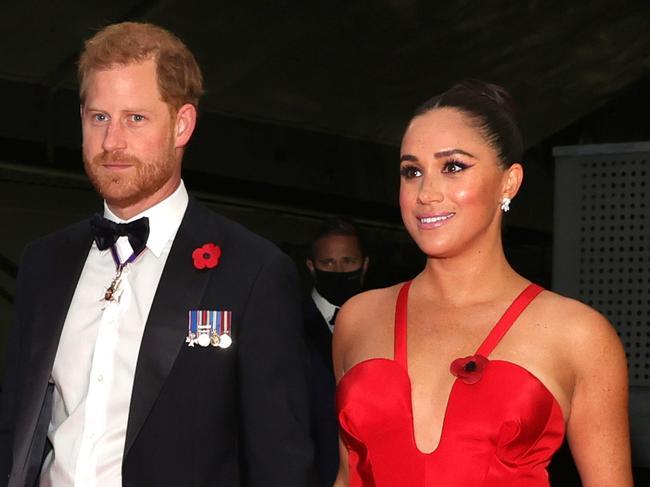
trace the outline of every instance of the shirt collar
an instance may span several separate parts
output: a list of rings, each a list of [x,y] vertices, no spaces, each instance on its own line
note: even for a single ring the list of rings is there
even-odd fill
[[[312,298],[316,306],[325,320],[329,323],[338,307],[332,304],[319,294],[315,287],[312,291]]]
[[[115,215],[104,200],[104,214],[105,218],[118,223],[127,223],[138,219],[145,216],[149,219],[150,232],[147,241],[146,247],[157,257],[159,257],[168,241],[174,237],[180,225],[188,204],[189,198],[187,191],[181,179],[179,186],[172,194],[162,201],[133,217],[128,220],[124,220]]]

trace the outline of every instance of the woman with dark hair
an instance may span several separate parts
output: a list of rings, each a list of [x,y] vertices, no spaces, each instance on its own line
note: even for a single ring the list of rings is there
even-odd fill
[[[359,487],[543,487],[550,486],[546,467],[566,435],[584,486],[593,487],[632,487],[627,409],[627,371],[624,351],[614,330],[604,317],[585,305],[542,289],[518,274],[505,259],[501,237],[501,220],[522,183],[522,141],[510,96],[503,88],[478,81],[466,81],[431,99],[418,109],[406,129],[401,146],[400,208],[405,227],[427,258],[425,269],[410,282],[357,295],[340,310],[335,329],[333,356],[338,383],[337,408],[341,431],[341,466],[335,486]]]

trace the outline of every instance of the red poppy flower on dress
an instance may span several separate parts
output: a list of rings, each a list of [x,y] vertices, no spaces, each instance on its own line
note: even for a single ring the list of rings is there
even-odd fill
[[[489,361],[484,355],[475,355],[456,359],[451,363],[450,368],[451,373],[467,384],[473,384],[477,382],[481,379],[483,372],[489,363]]]
[[[213,243],[207,243],[202,246],[194,250],[192,254],[193,262],[195,268],[200,269],[208,268],[208,270],[217,266],[221,255],[221,248]]]

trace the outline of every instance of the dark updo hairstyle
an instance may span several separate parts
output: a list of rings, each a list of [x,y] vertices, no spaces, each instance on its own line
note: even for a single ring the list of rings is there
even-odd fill
[[[504,168],[510,167],[513,163],[521,161],[523,152],[523,140],[517,120],[514,102],[511,96],[503,87],[478,80],[471,79],[459,82],[443,93],[433,97],[418,107],[412,118],[422,115],[434,109],[447,107],[456,109],[464,113],[474,122],[474,126],[480,131],[487,141],[495,150],[500,160],[500,166]]]

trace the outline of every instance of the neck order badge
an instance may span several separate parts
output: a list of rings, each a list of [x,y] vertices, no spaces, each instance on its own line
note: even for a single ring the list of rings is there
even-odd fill
[[[205,348],[210,345],[224,349],[230,347],[232,343],[231,332],[231,327],[232,311],[203,310],[189,310],[188,333],[186,340],[188,346],[193,347],[197,344]]]
[[[105,292],[102,300],[108,302],[119,301],[121,294],[121,284],[124,270],[145,250],[150,229],[148,217],[144,217],[129,223],[124,224],[113,222],[97,214],[92,218],[90,223],[95,242],[100,251],[110,249],[112,257],[116,266],[116,274]],[[119,256],[115,245],[118,239],[123,236],[127,237],[132,248],[133,252],[129,258],[122,262]]]

